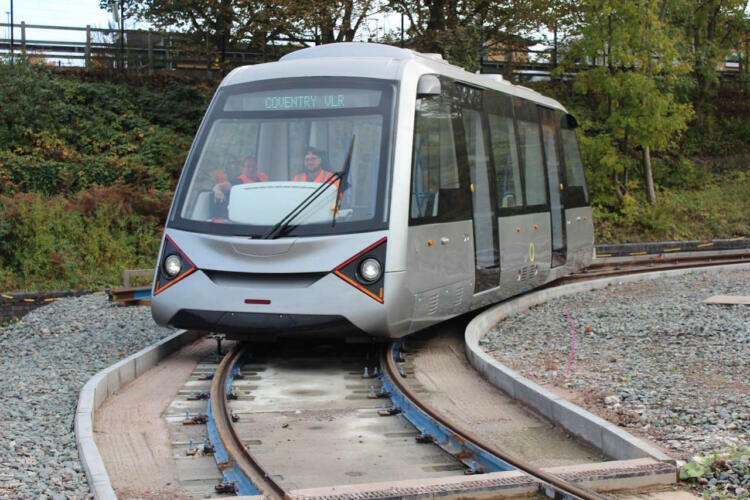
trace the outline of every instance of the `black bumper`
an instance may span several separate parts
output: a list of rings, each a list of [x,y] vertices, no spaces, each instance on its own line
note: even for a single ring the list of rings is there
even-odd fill
[[[243,340],[260,339],[267,340],[291,337],[343,338],[351,337],[372,338],[341,315],[305,315],[212,311],[189,309],[182,309],[177,312],[168,323],[178,328],[207,331],[226,334],[228,338]]]

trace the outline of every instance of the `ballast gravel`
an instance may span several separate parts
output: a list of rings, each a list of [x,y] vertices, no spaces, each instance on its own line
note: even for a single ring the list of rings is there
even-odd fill
[[[655,441],[674,456],[685,458],[697,453],[748,445],[750,433],[750,305],[706,305],[700,301],[715,295],[750,295],[750,269],[738,270],[706,270],[630,284],[614,284],[602,290],[581,293],[555,299],[502,321],[479,342],[483,349],[504,364],[542,385],[549,386],[598,415]],[[573,355],[573,330],[570,319],[575,327],[575,341]]]
[[[132,353],[169,335],[172,331],[154,324],[148,307],[123,307],[110,304],[103,294],[66,298],[35,310],[13,325],[0,329],[0,493],[0,498],[85,498],[90,496],[86,478],[78,458],[73,425],[79,391],[88,379],[97,372]]]

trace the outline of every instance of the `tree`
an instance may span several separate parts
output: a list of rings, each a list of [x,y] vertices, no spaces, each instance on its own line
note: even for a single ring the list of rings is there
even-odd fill
[[[746,12],[750,1],[746,0],[680,0],[671,14],[671,22],[683,32],[692,65],[693,82],[692,99],[699,125],[704,126],[706,117],[710,110],[710,103],[715,94],[719,77],[719,68],[731,49],[739,49],[743,36],[747,36]]]
[[[541,0],[530,0],[523,2],[511,0],[499,0],[491,2],[486,0],[389,0],[388,6],[393,11],[404,14],[409,21],[407,45],[415,50],[440,54],[449,61],[472,71],[480,68],[482,53],[500,47],[508,54],[523,47],[519,46],[520,36],[529,30],[537,21]],[[506,68],[512,68],[512,59],[509,63]]]
[[[655,194],[651,169],[651,152],[663,150],[672,145],[680,133],[685,130],[692,115],[692,107],[675,99],[673,90],[689,69],[677,48],[679,38],[664,21],[674,0],[582,0],[581,37],[572,43],[566,62],[569,67],[582,60],[596,65],[577,74],[573,89],[586,97],[594,110],[593,119],[598,122],[601,134],[606,134],[625,157],[637,154],[640,158],[649,202],[654,204]],[[627,176],[628,162],[610,164],[614,191],[621,200],[627,192]]]
[[[267,41],[283,34],[295,31],[292,22],[282,14],[286,3],[280,0],[131,0],[133,5],[131,10],[141,19],[153,24],[156,28],[175,30],[184,34],[192,43],[194,47],[207,47],[211,49],[209,55],[217,52],[221,68],[225,68],[227,49],[238,44],[261,46],[264,50]]]
[[[538,23],[547,45],[551,46],[552,50],[550,60],[553,69],[557,67],[559,59],[560,47],[567,45],[568,39],[576,34],[577,27],[578,29],[580,4],[577,0],[549,0],[540,5],[536,16]]]
[[[350,42],[354,40],[364,21],[373,14],[380,10],[380,2],[376,0],[329,0],[321,2],[287,4],[287,15],[298,23],[305,38],[313,38],[318,43],[326,44],[340,42]]]

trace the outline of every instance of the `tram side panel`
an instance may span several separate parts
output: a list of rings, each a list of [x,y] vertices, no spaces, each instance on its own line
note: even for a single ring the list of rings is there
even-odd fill
[[[413,298],[411,333],[468,311],[470,307],[473,290],[474,265],[473,229],[471,220],[433,224],[410,227],[408,231],[407,272],[406,285]]]
[[[525,292],[545,282],[549,274],[551,258],[550,231],[550,218],[548,212],[499,217],[498,224],[500,233],[501,261],[501,287],[503,299]]]
[[[593,256],[594,232],[592,221],[592,211],[589,206],[567,209],[565,215],[567,227],[568,243],[568,264],[574,271],[587,267],[591,264]]]

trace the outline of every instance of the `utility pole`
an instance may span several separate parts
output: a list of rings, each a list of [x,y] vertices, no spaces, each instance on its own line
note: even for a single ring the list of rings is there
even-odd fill
[[[401,48],[404,48],[404,14],[402,10],[401,15]]]
[[[124,0],[120,0],[120,45],[121,65],[121,69],[124,69],[124,10]]]
[[[15,61],[14,60],[14,30],[13,25],[14,21],[13,12],[13,0],[10,0],[10,48],[11,62]]]

